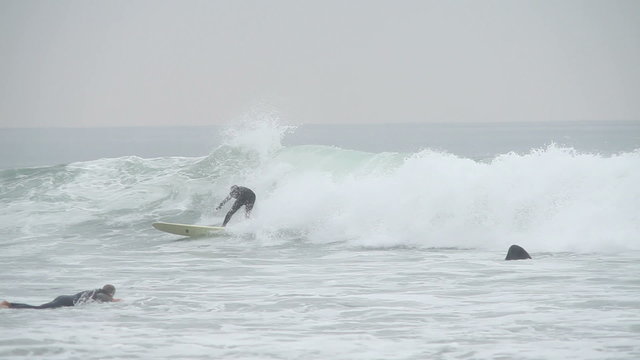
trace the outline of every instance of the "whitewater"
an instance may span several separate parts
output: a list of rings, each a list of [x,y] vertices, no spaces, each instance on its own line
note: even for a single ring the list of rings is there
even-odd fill
[[[0,309],[0,358],[93,359],[211,359],[636,359],[640,357],[640,139],[637,125],[629,149],[607,152],[555,142],[527,144],[526,151],[499,148],[461,153],[447,143],[435,146],[427,140],[412,152],[401,147],[402,140],[389,136],[386,143],[398,143],[397,149],[352,148],[341,143],[284,143],[299,130],[270,121],[258,121],[222,129],[219,142],[206,155],[145,157],[133,154],[41,166],[10,167],[0,170],[0,300],[40,304],[59,296],[113,283],[122,302],[46,310]],[[194,239],[158,232],[150,224],[159,221],[219,226],[229,206],[216,213],[215,208],[235,183],[253,189],[258,196],[251,219],[245,219],[241,210],[231,219],[226,236]],[[532,256],[533,260],[503,261],[510,244],[522,245]],[[473,144],[474,136],[463,136],[456,145]]]

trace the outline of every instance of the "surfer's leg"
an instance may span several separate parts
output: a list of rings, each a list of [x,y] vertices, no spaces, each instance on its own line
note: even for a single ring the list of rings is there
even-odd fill
[[[241,206],[240,202],[236,200],[233,205],[231,209],[226,215],[222,226],[224,227],[230,220],[233,215]]]
[[[248,218],[249,218],[254,205],[254,204],[252,201],[251,203],[247,203],[245,206],[245,217]]]
[[[30,304],[16,303],[10,303],[6,301],[5,301],[1,304],[2,306],[3,307],[19,309],[38,309],[39,307],[40,306],[28,305]]]
[[[74,306],[74,300],[73,296],[67,295],[62,295],[57,297],[52,301],[48,303],[43,304],[36,307],[34,308],[42,309],[55,308],[69,306]]]
[[[20,309],[40,309],[55,308],[67,306],[74,306],[73,300],[73,296],[63,295],[57,297],[51,302],[36,306],[22,303],[10,303],[6,301],[0,302],[0,307],[4,307]]]
[[[223,222],[222,226],[225,227],[226,225],[230,220],[233,215],[236,212],[237,208],[236,210],[231,210],[227,213]]]
[[[0,308],[10,308],[12,304],[7,301],[4,301],[0,302]]]

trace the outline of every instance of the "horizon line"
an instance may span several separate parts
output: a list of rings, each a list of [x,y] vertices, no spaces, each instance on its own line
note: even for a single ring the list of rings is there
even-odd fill
[[[284,122],[280,125],[284,126],[392,126],[415,125],[423,125],[427,126],[438,125],[450,125],[454,126],[463,125],[516,125],[533,124],[560,125],[582,123],[640,123],[640,119],[636,120],[550,120],[528,121],[465,121],[443,122],[402,122],[360,123],[356,122],[348,123],[308,123],[296,124]],[[198,128],[209,128],[234,126],[234,122],[219,124],[198,124],[176,125],[138,125],[124,126],[120,125],[114,126],[40,126],[18,127],[8,127],[0,126],[0,130],[28,130],[79,129],[117,129],[115,128],[130,129],[136,128],[143,129]]]

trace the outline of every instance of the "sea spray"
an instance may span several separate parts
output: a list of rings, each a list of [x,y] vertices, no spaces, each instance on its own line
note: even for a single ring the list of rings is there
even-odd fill
[[[248,115],[242,120],[238,122],[230,124],[222,130],[223,144],[236,149],[241,149],[245,152],[251,152],[256,154],[260,159],[264,159],[268,157],[274,152],[282,148],[282,141],[286,134],[293,132],[296,127],[292,125],[281,125],[278,114],[273,112],[261,112],[256,115],[252,111],[252,115]]]

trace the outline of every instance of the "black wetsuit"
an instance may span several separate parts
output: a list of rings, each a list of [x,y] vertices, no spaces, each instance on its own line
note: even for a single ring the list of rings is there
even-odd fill
[[[245,210],[247,218],[249,216],[253,207],[255,203],[256,197],[255,193],[251,190],[245,187],[238,186],[238,187],[231,191],[230,195],[221,202],[218,208],[220,208],[228,201],[232,198],[236,199],[232,207],[226,215],[222,226],[226,226],[229,221],[233,215],[240,207],[245,206]]]
[[[105,302],[111,302],[113,299],[112,295],[108,294],[102,289],[96,289],[94,290],[89,290],[78,293],[74,295],[62,295],[57,297],[51,302],[36,306],[22,303],[10,303],[10,308],[23,309],[43,309],[73,306],[90,301]]]

